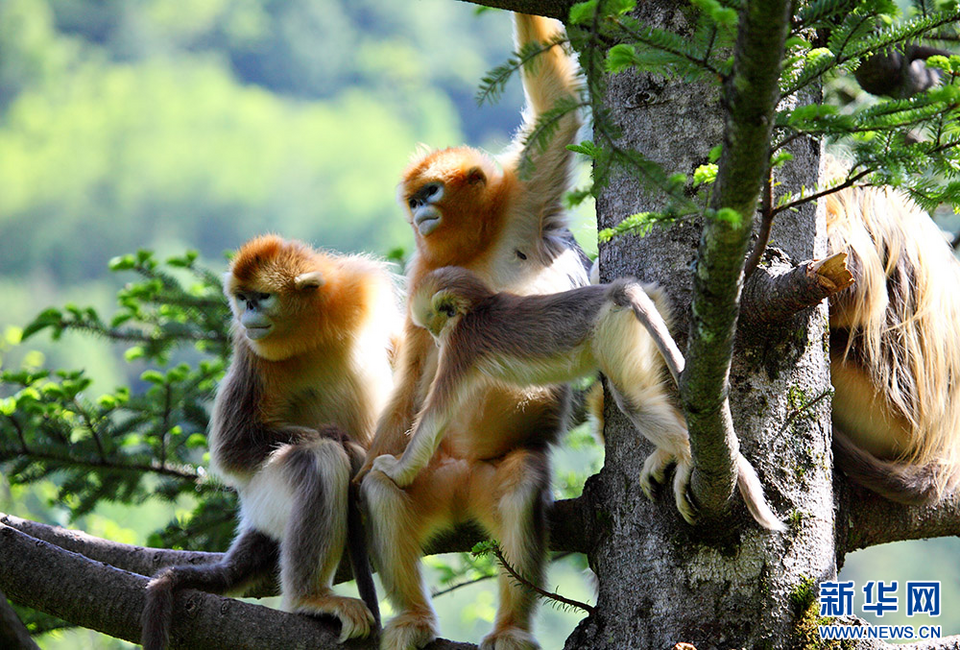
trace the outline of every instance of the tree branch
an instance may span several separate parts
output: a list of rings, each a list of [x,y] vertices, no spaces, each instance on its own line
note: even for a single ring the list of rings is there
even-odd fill
[[[727,108],[723,147],[713,204],[718,216],[707,221],[701,238],[694,281],[692,310],[687,353],[688,364],[681,381],[681,397],[690,433],[694,464],[691,488],[695,500],[707,518],[715,518],[725,511],[736,482],[735,460],[740,446],[733,428],[728,399],[729,377],[744,263],[760,186],[767,165],[774,110],[778,100],[778,77],[790,20],[790,2],[786,0],[744,3],[734,55],[734,72],[724,89]]]
[[[128,545],[99,538],[81,531],[52,526],[6,514],[0,512],[0,525],[6,525],[27,535],[116,568],[143,576],[151,576],[165,566],[184,564],[204,564],[218,562],[224,555],[220,553],[174,550]],[[591,508],[585,497],[555,502],[549,512],[552,550],[564,552],[586,552],[593,545]],[[454,552],[467,552],[485,537],[477,526],[461,525],[432,539],[425,549],[424,555]],[[246,594],[254,598],[278,594],[275,584],[272,588],[262,585],[259,590]],[[337,583],[351,579],[347,563],[343,563],[337,575]]]
[[[133,642],[139,642],[140,620],[147,579],[86,558],[25,534],[7,525],[0,524],[0,589],[5,590],[13,601],[56,616],[80,626]],[[200,648],[227,647],[239,650],[267,650],[305,647],[338,649],[336,625],[326,620],[281,612],[270,608],[191,590],[186,590],[176,597],[174,608],[174,627],[171,648]],[[430,650],[473,650],[475,645],[439,640],[429,646]],[[372,649],[377,647],[377,638],[351,642],[351,647]]]
[[[804,262],[792,268],[780,265],[761,267],[745,283],[742,295],[741,325],[784,322],[798,312],[820,303],[824,299],[852,285],[855,281],[846,264],[847,253],[838,253],[823,260]]]
[[[575,0],[460,0],[473,4],[533,15],[540,15],[554,18],[564,21],[568,18],[570,9]]]
[[[837,483],[842,485],[837,498],[840,508],[837,518],[837,543],[838,555],[869,547],[892,542],[928,538],[960,535],[960,494],[956,493],[933,506],[911,506],[893,502],[842,478]]]

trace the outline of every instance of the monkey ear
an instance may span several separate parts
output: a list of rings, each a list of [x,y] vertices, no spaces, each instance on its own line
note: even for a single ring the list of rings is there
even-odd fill
[[[484,173],[480,167],[471,167],[467,172],[466,177],[468,184],[486,184],[486,177]]]
[[[442,312],[449,316],[453,316],[459,310],[457,301],[454,295],[445,289],[441,289],[434,294],[432,298],[431,303],[433,310],[438,313]]]
[[[303,273],[295,278],[295,286],[297,290],[312,289],[316,289],[324,285],[324,280],[323,275],[318,271]]]

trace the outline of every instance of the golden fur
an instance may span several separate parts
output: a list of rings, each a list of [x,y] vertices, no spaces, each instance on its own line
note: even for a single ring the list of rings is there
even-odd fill
[[[373,551],[384,586],[399,614],[385,626],[380,646],[387,650],[421,647],[436,636],[436,619],[419,571],[420,545],[434,532],[464,519],[478,520],[501,544],[508,560],[534,581],[541,580],[545,547],[544,504],[549,498],[549,465],[545,448],[564,428],[568,389],[560,384],[542,387],[485,387],[470,395],[467,406],[458,413],[438,451],[411,485],[401,490],[380,472],[369,472],[362,485],[373,528]],[[477,150],[464,147],[421,153],[405,172],[398,192],[416,236],[416,251],[408,273],[411,294],[429,271],[451,263],[469,268],[491,286],[524,294],[559,291],[587,283],[582,255],[568,231],[560,200],[569,185],[571,157],[565,146],[572,142],[581,123],[574,113],[562,118],[548,148],[531,152],[532,174],[521,179],[517,170],[523,132],[558,100],[575,96],[575,66],[560,47],[553,47],[523,74],[530,112],[514,146],[496,162]],[[438,351],[429,333],[413,323],[408,310],[397,370],[397,388],[379,423],[364,472],[378,455],[402,453],[437,369]],[[481,647],[505,650],[537,647],[530,630],[535,598],[504,575],[500,583],[500,605],[493,630]],[[551,41],[560,29],[557,23],[544,18],[516,15],[518,44]]]
[[[285,611],[334,615],[341,622],[341,640],[368,636],[377,619],[378,603],[366,555],[365,540],[356,499],[348,496],[351,475],[360,465],[378,415],[393,387],[389,353],[399,318],[392,279],[383,266],[365,258],[320,253],[301,243],[266,236],[251,240],[238,251],[223,285],[233,313],[233,358],[216,396],[209,436],[212,469],[240,495],[240,520],[237,536],[223,560],[211,565],[166,568],[149,583],[143,617],[143,647],[158,650],[168,643],[175,592],[188,587],[223,593],[279,572]],[[330,584],[345,547],[349,549],[355,577],[363,600],[335,595]]]
[[[935,466],[935,498],[956,483],[960,466],[960,336],[956,333],[960,318],[960,264],[930,216],[894,188],[845,188],[824,198],[830,253],[849,252],[856,284],[831,299],[832,371],[835,390],[834,423],[856,446],[881,460],[904,466]],[[835,159],[828,161],[828,178],[842,180],[847,174]]]

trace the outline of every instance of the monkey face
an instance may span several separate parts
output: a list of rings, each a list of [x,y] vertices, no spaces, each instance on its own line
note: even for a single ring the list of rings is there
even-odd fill
[[[408,168],[401,183],[399,197],[407,211],[408,219],[416,233],[418,253],[428,259],[430,266],[465,265],[482,256],[495,240],[504,212],[503,193],[499,174],[492,160],[481,152],[465,147],[429,152]]]
[[[428,290],[419,292],[411,299],[411,318],[415,324],[426,329],[438,340],[444,332],[455,323],[455,318],[466,312],[466,307],[460,297],[451,291],[443,290],[435,292]]]
[[[251,341],[259,341],[268,336],[275,328],[274,318],[279,304],[277,294],[248,290],[234,292],[232,299],[232,305],[237,322],[242,326],[245,336]]]
[[[410,211],[413,225],[424,238],[429,235],[441,224],[442,214],[435,204],[441,200],[444,194],[444,183],[435,181],[426,184],[407,198],[407,205]]]

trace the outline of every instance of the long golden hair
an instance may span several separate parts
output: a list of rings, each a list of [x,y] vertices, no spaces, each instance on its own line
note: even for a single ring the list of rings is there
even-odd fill
[[[842,359],[860,364],[887,402],[910,426],[908,446],[897,461],[916,465],[939,464],[937,491],[941,492],[956,480],[960,463],[960,340],[960,265],[940,229],[922,209],[901,192],[891,188],[849,187],[825,197],[829,253],[848,252],[856,283],[833,299],[830,308],[831,327],[847,329],[848,336]],[[846,171],[838,161],[828,158],[826,177],[838,182],[846,177]]]

